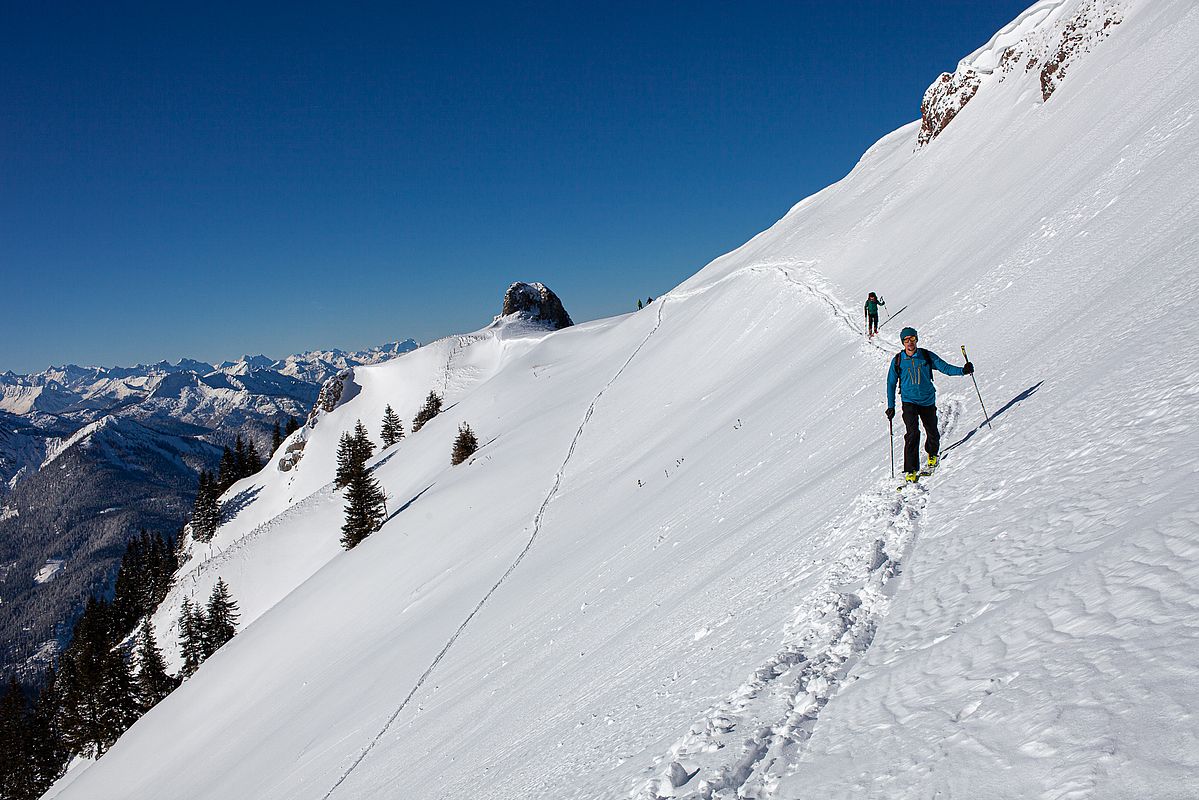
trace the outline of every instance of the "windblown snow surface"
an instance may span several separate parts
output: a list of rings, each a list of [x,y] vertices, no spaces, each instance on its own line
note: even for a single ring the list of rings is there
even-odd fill
[[[1129,1],[1120,22],[1044,103],[1034,73],[988,84],[930,145],[916,149],[916,122],[880,140],[845,180],[802,202],[775,225],[639,312],[550,333],[509,321],[431,344],[397,361],[354,369],[339,406],[293,436],[307,440],[301,461],[286,473],[275,462],[225,495],[231,519],[193,557],[155,621],[168,650],[181,597],[204,599],[220,575],[241,603],[243,631],[94,764],[74,770],[53,792],[64,798],[360,799],[375,798],[1191,798],[1199,796],[1199,391],[1194,302],[1199,221],[1199,8],[1189,0]],[[966,343],[992,424],[986,428],[971,379],[937,376],[944,465],[921,489],[895,491],[884,413],[884,374],[902,324],[918,327],[923,345],[956,364]],[[445,393],[446,411],[371,462],[388,496],[388,523],[353,552],[338,547],[343,497],[331,487],[337,438],[361,417],[375,438],[385,404],[409,421],[430,388]],[[873,343],[861,336],[861,303],[874,289],[900,314]],[[467,464],[450,467],[451,441],[466,420],[484,445]]]

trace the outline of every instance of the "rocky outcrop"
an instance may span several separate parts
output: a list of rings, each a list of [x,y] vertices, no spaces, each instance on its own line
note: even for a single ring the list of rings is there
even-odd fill
[[[987,83],[998,83],[1023,75],[1036,75],[1043,101],[1047,101],[1062,83],[1070,66],[1102,40],[1123,20],[1125,0],[1042,0],[1027,10],[982,48],[961,62],[954,73],[944,73],[926,90],[921,107],[921,125],[916,146],[923,147],[937,137]]]
[[[1047,101],[1064,79],[1070,63],[1091,49],[1092,45],[1108,36],[1112,27],[1122,22],[1123,16],[1119,3],[1093,0],[1087,3],[1063,24],[1056,44],[1042,62],[1040,73],[1040,82],[1043,100]]]
[[[967,68],[954,73],[944,73],[926,90],[921,106],[922,123],[918,138],[918,145],[923,146],[940,134],[959,112],[975,95],[981,84],[980,76],[975,70]]]
[[[292,437],[285,446],[284,453],[280,457],[277,464],[277,469],[282,472],[287,472],[294,468],[302,458],[306,444],[306,434],[301,433]]]
[[[557,330],[574,325],[556,294],[543,284],[515,282],[506,291],[503,302],[502,316],[519,315],[528,319],[544,323],[553,330]]]
[[[324,382],[320,390],[316,401],[307,418],[308,427],[315,427],[321,413],[331,412],[345,400],[349,399],[355,395],[357,387],[353,380],[353,369],[344,369]]]

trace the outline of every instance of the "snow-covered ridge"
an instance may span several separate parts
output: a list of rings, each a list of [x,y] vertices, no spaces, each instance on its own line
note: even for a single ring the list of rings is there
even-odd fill
[[[985,45],[961,61],[954,73],[944,73],[927,89],[921,105],[921,127],[917,140],[918,146],[924,146],[937,137],[973,98],[989,83],[1000,82],[1013,75],[1036,74],[1042,101],[1047,101],[1064,79],[1072,64],[1112,32],[1113,27],[1121,23],[1132,0],[1041,0],[1000,31]]]
[[[1074,5],[1068,0],[1041,0],[1031,6],[1010,23],[997,32],[987,43],[960,61],[958,66],[959,70],[971,69],[980,74],[992,74],[1005,59],[1005,54],[1009,49],[1022,47],[1024,42],[1033,37],[1043,39],[1052,25],[1061,18],[1069,6]]]
[[[67,438],[49,440],[45,457],[38,469],[45,469],[73,447],[79,446],[92,450],[112,464],[127,470],[134,471],[144,469],[138,460],[129,458],[129,454],[135,454],[140,450],[151,449],[161,453],[182,454],[194,454],[198,457],[209,455],[212,447],[197,439],[162,433],[147,427],[132,419],[110,415],[85,426]]]
[[[84,426],[70,436],[63,439],[56,438],[48,440],[45,455],[38,469],[44,468],[50,464],[63,453],[73,446],[87,441],[92,435],[113,425],[117,424],[117,419],[112,416],[105,416],[99,420]]]

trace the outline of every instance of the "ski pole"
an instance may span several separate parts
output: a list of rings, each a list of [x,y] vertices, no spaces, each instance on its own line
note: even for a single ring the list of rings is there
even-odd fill
[[[989,420],[989,416],[985,409],[985,405],[981,397],[981,393],[978,388],[976,380],[972,371],[971,377],[982,408],[984,415],[984,421],[987,425],[989,429],[993,429]],[[966,348],[962,344],[961,349],[965,361],[969,362],[970,360],[966,352]]]
[[[893,419],[889,418],[888,421],[890,437],[891,463],[891,478],[895,478],[895,471],[894,467],[895,465],[894,450]]]
[[[896,316],[897,316],[909,306],[906,305],[897,311],[886,318],[886,319],[877,327],[881,329],[885,324]]]

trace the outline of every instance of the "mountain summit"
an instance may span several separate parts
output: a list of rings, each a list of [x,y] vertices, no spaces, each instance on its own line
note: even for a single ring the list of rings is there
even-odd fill
[[[574,325],[557,295],[542,283],[532,283],[514,282],[505,293],[501,315],[504,317],[519,316],[526,319],[546,324],[552,330],[558,330]]]

